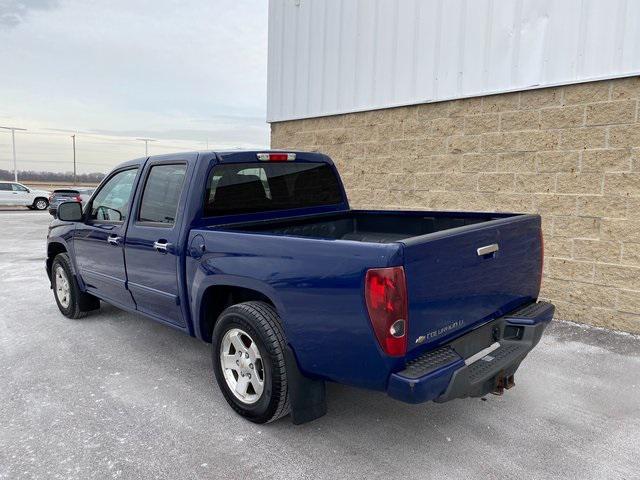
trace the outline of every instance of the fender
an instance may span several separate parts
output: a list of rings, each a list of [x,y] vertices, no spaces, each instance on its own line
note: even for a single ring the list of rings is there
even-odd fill
[[[47,254],[46,267],[49,278],[51,281],[50,272],[50,260],[52,261],[54,259],[49,259],[48,255],[48,251],[49,245],[56,243],[62,245],[65,249],[69,257],[73,275],[75,276],[81,291],[86,291],[85,285],[79,272],[77,267],[75,253],[71,242],[70,244],[64,236],[55,236],[53,237],[49,237],[47,243]]]
[[[195,273],[192,285],[192,292],[194,292],[191,298],[191,317],[194,323],[194,331],[197,338],[202,339],[200,329],[201,319],[200,314],[202,302],[206,289],[212,286],[222,286],[239,287],[257,291],[266,297],[271,300],[282,320],[282,327],[287,335],[286,314],[286,310],[276,290],[266,283],[253,279],[241,276],[221,274],[207,275],[200,269]]]

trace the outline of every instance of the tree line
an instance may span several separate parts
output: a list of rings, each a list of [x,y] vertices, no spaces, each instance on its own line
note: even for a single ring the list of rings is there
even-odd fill
[[[43,182],[60,183],[73,182],[73,172],[54,172],[27,170],[22,170],[18,172],[18,177],[20,181],[26,182],[30,181]],[[85,173],[81,174],[77,174],[76,179],[78,183],[98,183],[104,178],[105,174],[101,173]],[[14,175],[12,171],[0,169],[0,180],[8,180],[10,181],[14,179]]]

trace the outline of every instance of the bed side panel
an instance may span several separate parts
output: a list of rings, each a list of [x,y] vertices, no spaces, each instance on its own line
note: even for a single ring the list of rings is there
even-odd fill
[[[265,292],[272,292],[274,302],[278,308],[288,341],[291,345],[305,374],[362,387],[384,390],[390,369],[398,366],[399,359],[390,359],[382,355],[370,324],[363,299],[363,282],[366,269],[399,264],[401,245],[364,244],[359,242],[337,241],[202,229],[192,231],[192,236],[200,235],[205,239],[206,252],[200,260],[188,258],[188,269],[193,280],[192,292],[201,291],[201,285],[212,281],[242,285],[258,285]]]

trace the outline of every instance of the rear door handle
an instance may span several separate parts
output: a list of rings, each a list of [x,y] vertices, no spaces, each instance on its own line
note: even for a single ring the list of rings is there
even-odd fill
[[[159,252],[161,253],[165,253],[167,252],[167,248],[172,244],[167,242],[167,241],[160,240],[154,242],[154,249]]]
[[[116,235],[111,235],[107,238],[107,242],[112,245],[114,246],[118,246],[121,239],[122,238]]]

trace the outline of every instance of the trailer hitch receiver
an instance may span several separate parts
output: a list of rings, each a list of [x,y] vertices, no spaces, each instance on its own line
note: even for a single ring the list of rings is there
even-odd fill
[[[505,376],[501,374],[496,377],[496,382],[494,390],[491,393],[498,396],[503,395],[505,389],[510,389],[515,386],[514,375]]]

